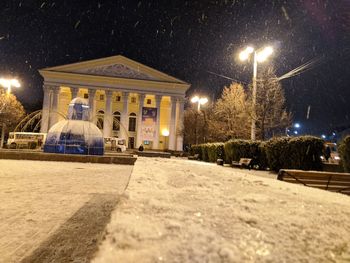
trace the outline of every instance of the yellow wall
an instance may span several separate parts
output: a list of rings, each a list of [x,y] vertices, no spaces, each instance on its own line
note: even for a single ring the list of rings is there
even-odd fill
[[[163,130],[169,131],[170,119],[170,115],[171,105],[169,96],[163,96],[161,101],[160,108],[160,128],[159,141],[160,139],[159,148],[163,149],[167,148],[168,140],[169,138],[162,135]],[[59,104],[58,108],[59,112],[66,116],[68,111],[69,104],[72,99],[70,88],[62,86],[60,91],[59,100]],[[136,93],[130,93],[128,100],[128,116],[131,113],[135,113],[139,118],[139,95]],[[112,99],[112,114],[116,111],[123,112],[123,100],[121,92],[113,92]],[[104,90],[97,90],[95,98],[96,104],[96,113],[100,110],[105,111],[106,96]],[[155,96],[146,94],[144,102],[144,107],[156,107]],[[84,88],[80,88],[78,93],[78,97],[84,98],[84,94],[88,94],[88,89]],[[136,138],[136,132],[129,132],[129,136]],[[117,102],[116,97],[121,95],[121,100]],[[136,102],[132,102],[132,97],[136,98]],[[103,100],[100,99],[100,95],[104,95]],[[149,98],[151,100],[151,104],[147,104]],[[64,119],[60,116],[60,120]]]

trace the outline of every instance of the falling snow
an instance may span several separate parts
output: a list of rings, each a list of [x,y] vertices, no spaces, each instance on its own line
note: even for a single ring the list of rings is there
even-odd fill
[[[350,26],[350,9],[348,1],[340,0],[336,2],[329,0],[281,1],[274,0],[254,1],[242,0],[186,1],[180,2],[152,1],[38,1],[34,3],[28,1],[4,0],[0,15],[0,50],[2,55],[0,59],[0,73],[5,74],[12,74],[22,78],[34,89],[18,91],[18,95],[29,111],[41,107],[41,79],[37,70],[45,67],[122,54],[193,84],[188,93],[200,92],[217,99],[223,88],[233,79],[247,84],[251,81],[252,67],[249,63],[245,65],[236,59],[238,52],[247,45],[254,45],[258,47],[268,44],[273,45],[276,51],[271,60],[258,68],[271,64],[275,66],[278,76],[283,76],[282,84],[286,94],[288,108],[293,112],[295,119],[305,122],[305,126],[312,132],[334,128],[347,122],[350,111],[347,100],[350,96],[349,84]],[[312,103],[312,113],[307,117],[304,110]],[[28,96],[34,90],[39,97]],[[318,61],[311,64],[305,64],[311,61]],[[31,63],[23,63],[26,59]]]

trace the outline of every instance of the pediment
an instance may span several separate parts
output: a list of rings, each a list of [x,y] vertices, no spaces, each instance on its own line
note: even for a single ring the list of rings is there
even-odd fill
[[[126,65],[122,64],[114,64],[110,65],[98,66],[95,67],[78,69],[70,71],[74,73],[79,73],[91,75],[104,76],[111,77],[126,78],[130,79],[149,80],[161,81],[162,80],[156,77],[145,73],[139,70],[130,68]]]
[[[92,60],[75,63],[47,68],[40,70],[40,74],[45,74],[45,72],[69,73],[73,74],[98,76],[116,78],[157,81],[180,84],[187,84],[187,83],[162,72],[147,66],[143,64],[120,55],[110,57]]]

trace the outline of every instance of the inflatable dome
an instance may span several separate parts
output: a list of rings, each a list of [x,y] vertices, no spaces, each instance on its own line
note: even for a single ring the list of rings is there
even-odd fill
[[[62,120],[51,127],[48,133],[44,147],[44,152],[53,153],[73,154],[96,155],[104,155],[104,142],[102,133],[94,123],[88,121],[89,119],[89,106],[85,99],[77,98],[70,101],[68,112],[68,120]]]

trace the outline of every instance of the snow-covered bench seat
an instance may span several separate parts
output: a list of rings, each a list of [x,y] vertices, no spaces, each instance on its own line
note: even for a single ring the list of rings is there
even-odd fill
[[[295,170],[281,169],[278,174],[277,179],[283,181],[289,182],[291,183],[302,184],[306,186],[318,188],[334,192],[339,192],[345,194],[350,195],[350,173],[322,172],[324,171],[313,171]]]
[[[249,167],[252,160],[253,159],[247,158],[240,158],[239,162],[233,161],[232,162],[232,167],[248,168],[251,168]]]

